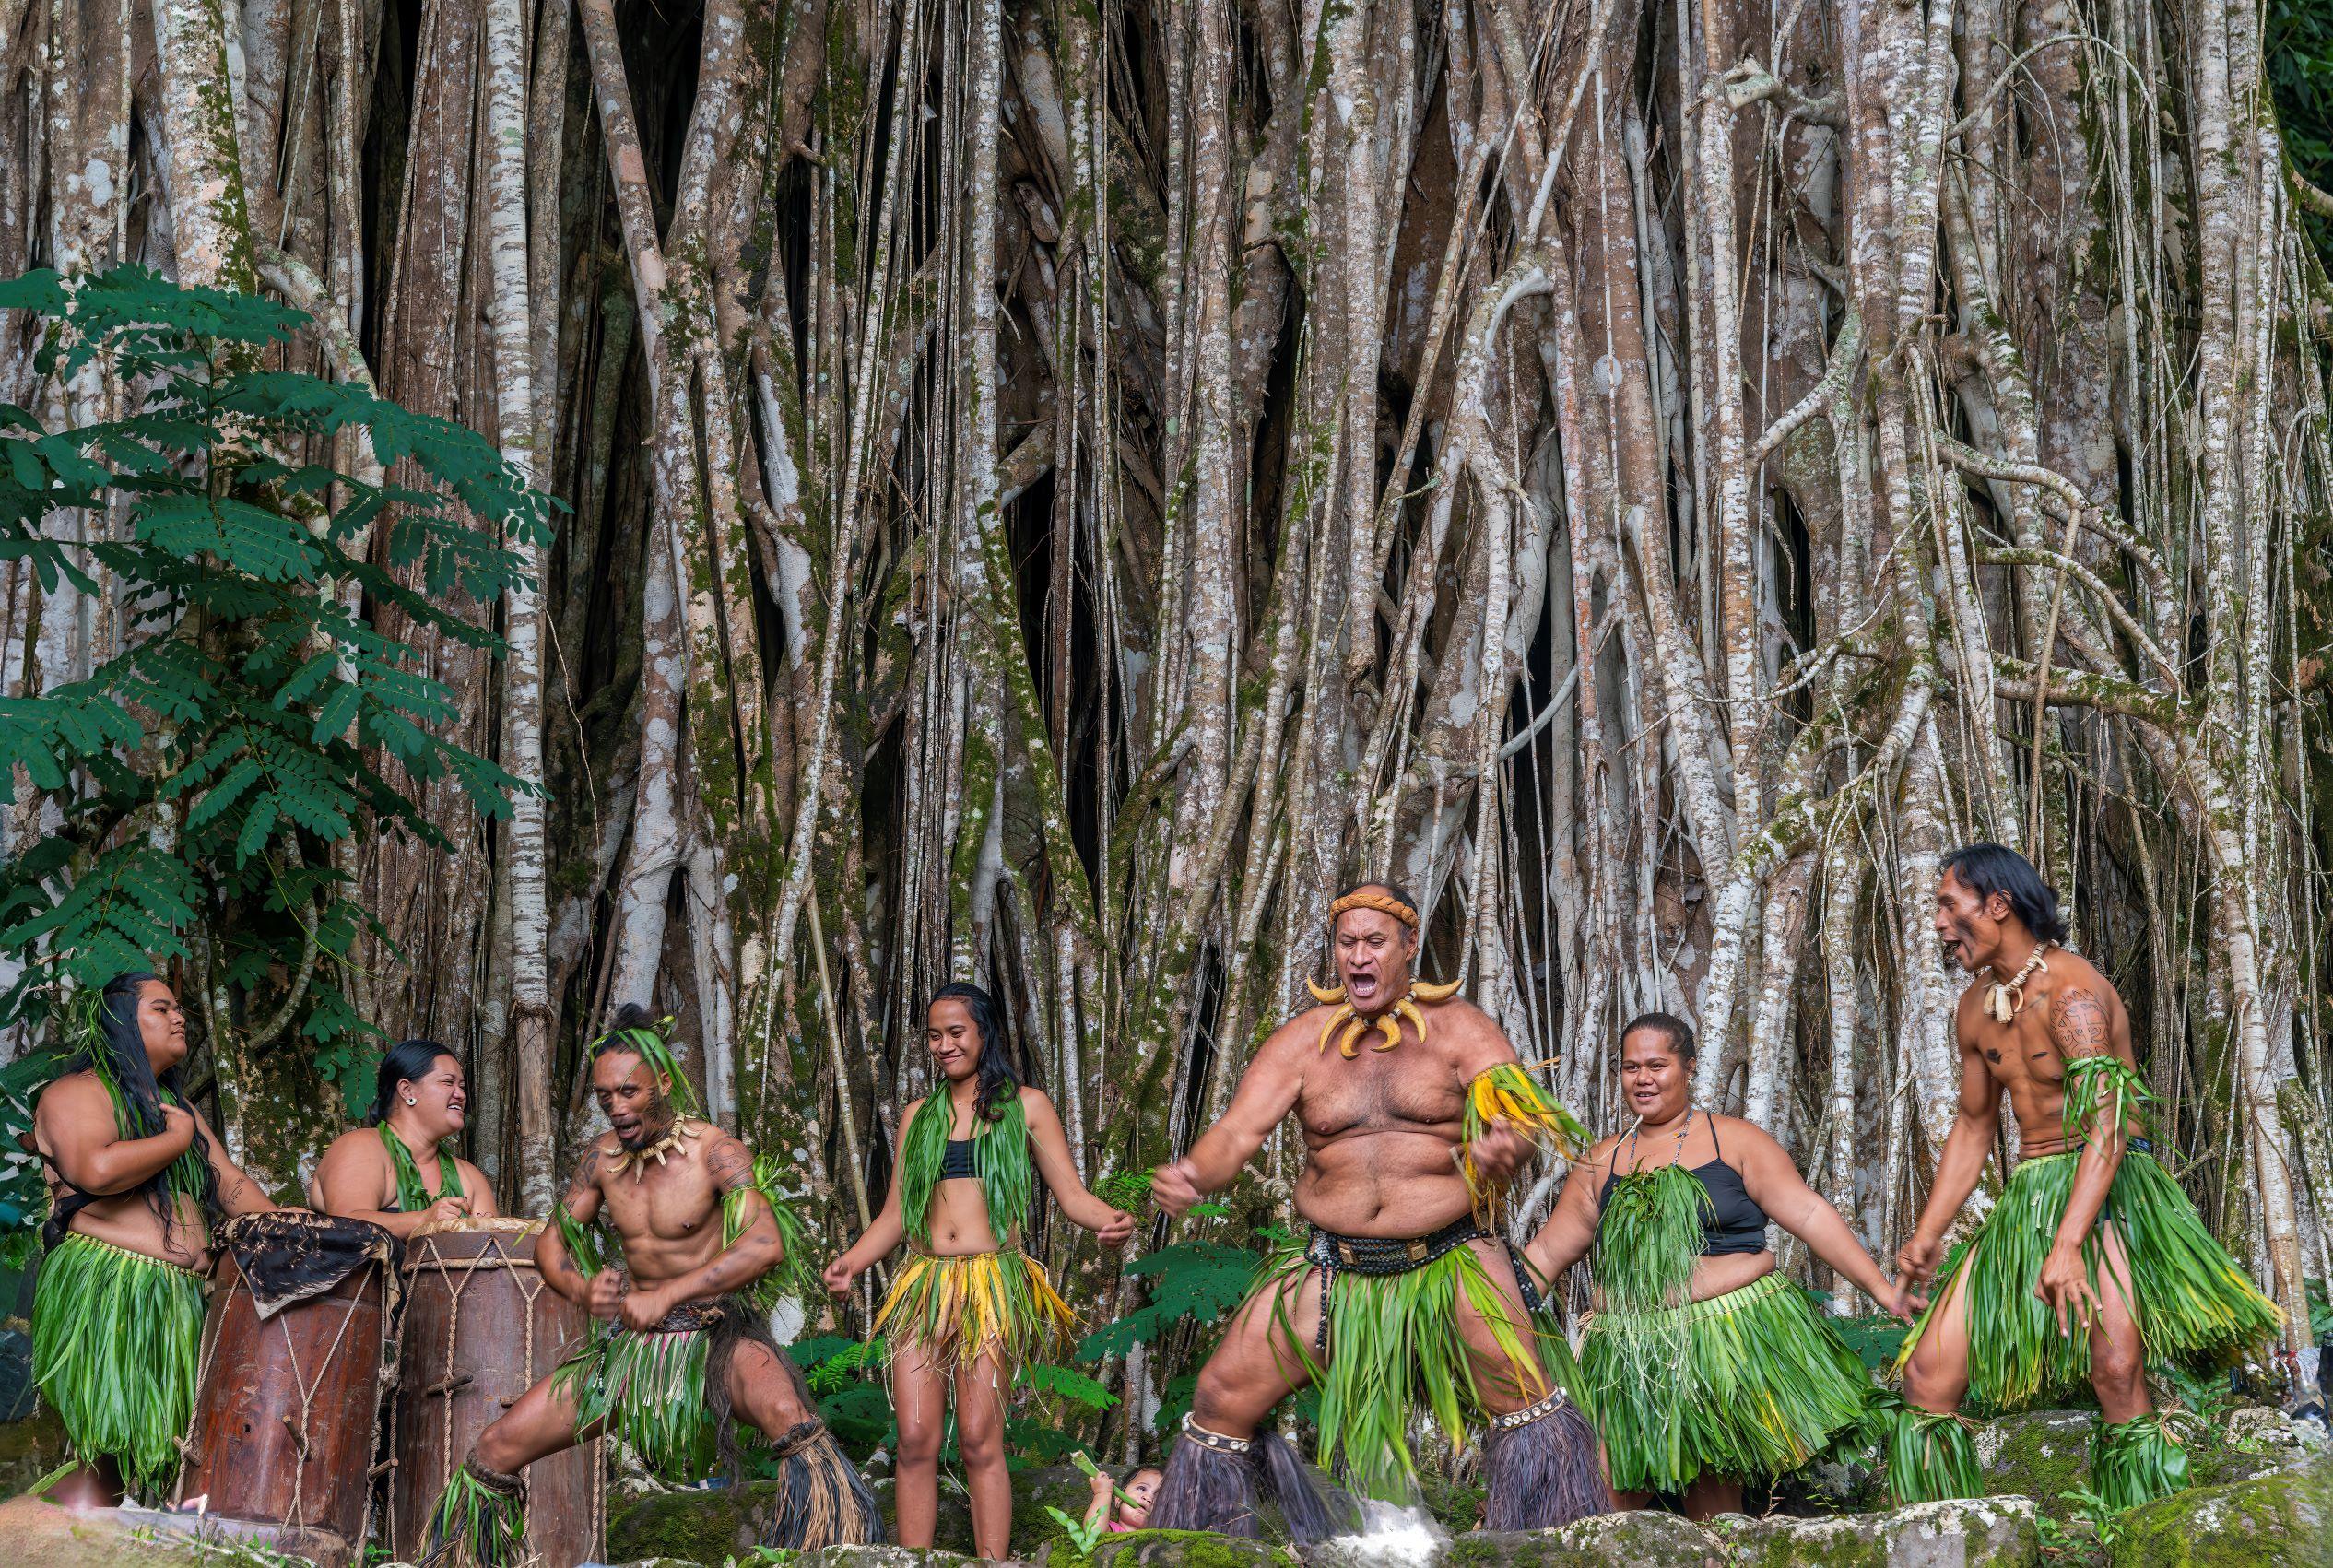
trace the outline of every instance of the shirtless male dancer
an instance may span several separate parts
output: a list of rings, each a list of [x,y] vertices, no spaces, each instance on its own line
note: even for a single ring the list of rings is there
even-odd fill
[[[1889,1483],[1902,1502],[1983,1494],[1973,1444],[1956,1414],[1966,1394],[1987,1414],[2019,1410],[2091,1387],[2103,1415],[2091,1445],[2091,1488],[2113,1507],[2131,1506],[2185,1485],[2186,1456],[2153,1411],[2144,1376],[2150,1360],[2199,1361],[2236,1351],[2274,1333],[2280,1315],[2212,1238],[2188,1199],[2155,1161],[2142,1132],[2148,1091],[2135,1067],[2128,1017],[2114,987],[2092,964],[2059,945],[2068,936],[2054,892],[2020,854],[1981,842],[1946,856],[1937,891],[1936,929],[1944,949],[1972,978],[1957,1007],[1955,1027],[1962,1067],[1959,1114],[1941,1152],[1928,1203],[1897,1258],[1902,1276],[1938,1287],[1898,1361],[1910,1409],[1891,1445]],[[2019,1126],[2020,1160],[1988,1218],[1937,1273],[1944,1236],[1980,1178],[1995,1140],[2004,1090]]]
[[[518,1473],[527,1465],[606,1432],[620,1436],[661,1480],[682,1487],[738,1468],[733,1415],[758,1428],[780,1461],[780,1505],[763,1545],[792,1549],[881,1541],[881,1515],[860,1477],[831,1440],[793,1362],[777,1349],[742,1293],[781,1263],[784,1252],[775,1211],[755,1180],[754,1153],[740,1140],[692,1114],[694,1095],[643,1010],[625,1008],[592,1051],[592,1091],[610,1127],[585,1149],[554,1220],[538,1234],[534,1256],[546,1283],[586,1309],[595,1322],[586,1344],[486,1429],[442,1498],[432,1520],[430,1561],[500,1568],[524,1557],[524,1490]],[[603,1265],[595,1220],[604,1221],[621,1251]]]
[[[275,1207],[256,1183],[230,1160],[215,1133],[180,1097],[177,1069],[188,1052],[185,1015],[171,985],[150,973],[118,975],[92,1000],[77,1051],[39,1095],[32,1133],[53,1198],[33,1311],[34,1374],[41,1397],[56,1409],[79,1468],[47,1490],[50,1500],[78,1509],[117,1505],[126,1491],[149,1504],[166,1503],[175,1482],[194,1409],[213,1221]]]
[[[1365,883],[1332,904],[1333,950],[1341,989],[1314,990],[1323,1002],[1276,1030],[1255,1055],[1222,1119],[1153,1178],[1153,1196],[1172,1214],[1229,1185],[1291,1110],[1301,1121],[1308,1158],[1293,1196],[1311,1234],[1278,1250],[1204,1367],[1149,1519],[1153,1526],[1260,1536],[1259,1494],[1269,1491],[1291,1537],[1310,1539],[1339,1527],[1286,1444],[1262,1423],[1286,1396],[1309,1385],[1320,1387],[1320,1457],[1366,1496],[1408,1502],[1416,1480],[1406,1432],[1414,1407],[1424,1404],[1454,1442],[1463,1442],[1469,1419],[1488,1419],[1487,1528],[1538,1528],[1610,1508],[1590,1427],[1551,1378],[1533,1315],[1538,1291],[1515,1252],[1490,1227],[1503,1188],[1540,1141],[1573,1146],[1577,1124],[1541,1096],[1496,1024],[1477,1008],[1414,979],[1418,916],[1398,889]]]

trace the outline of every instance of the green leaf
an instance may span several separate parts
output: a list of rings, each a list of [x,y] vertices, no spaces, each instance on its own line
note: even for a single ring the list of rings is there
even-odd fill
[[[1101,1383],[1068,1368],[1050,1363],[1033,1363],[1021,1367],[1019,1381],[1041,1393],[1054,1395],[1092,1410],[1106,1410],[1120,1402]]]

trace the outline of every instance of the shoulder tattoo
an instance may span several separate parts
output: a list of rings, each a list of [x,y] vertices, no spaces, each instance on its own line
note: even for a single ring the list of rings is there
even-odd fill
[[[2048,1032],[2063,1056],[2068,1059],[2106,1054],[2111,1051],[2111,1033],[2107,1011],[2095,989],[2078,984],[2056,991],[2049,1001]]]
[[[751,1150],[740,1138],[724,1134],[715,1139],[705,1157],[705,1167],[716,1188],[725,1193],[753,1185],[755,1161]]]
[[[597,1187],[601,1162],[601,1151],[596,1140],[586,1146],[579,1158],[566,1195],[570,1201],[583,1197]]]

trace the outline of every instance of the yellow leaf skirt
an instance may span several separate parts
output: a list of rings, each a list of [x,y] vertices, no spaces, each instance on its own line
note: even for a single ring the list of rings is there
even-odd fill
[[[1043,1268],[1019,1249],[953,1256],[912,1253],[884,1298],[874,1323],[874,1332],[890,1336],[887,1354],[894,1358],[913,1346],[930,1362],[956,1372],[972,1370],[984,1357],[1008,1370],[1065,1346],[1076,1324],[1076,1315],[1053,1288]]]

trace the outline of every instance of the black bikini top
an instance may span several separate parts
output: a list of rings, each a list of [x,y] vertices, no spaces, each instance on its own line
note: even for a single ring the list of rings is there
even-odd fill
[[[976,1179],[977,1175],[973,1157],[973,1139],[950,1139],[946,1144],[939,1175],[942,1180],[959,1178]]]
[[[1703,1256],[1753,1254],[1766,1251],[1765,1232],[1769,1217],[1749,1194],[1738,1171],[1722,1160],[1722,1149],[1717,1149],[1719,1158],[1689,1171],[1708,1193],[1711,1209],[1704,1221]],[[1599,1192],[1599,1208],[1608,1207],[1611,1191],[1618,1179],[1617,1161],[1620,1149],[1616,1143],[1609,1172]],[[1714,1148],[1718,1140],[1714,1116],[1709,1118]]]

